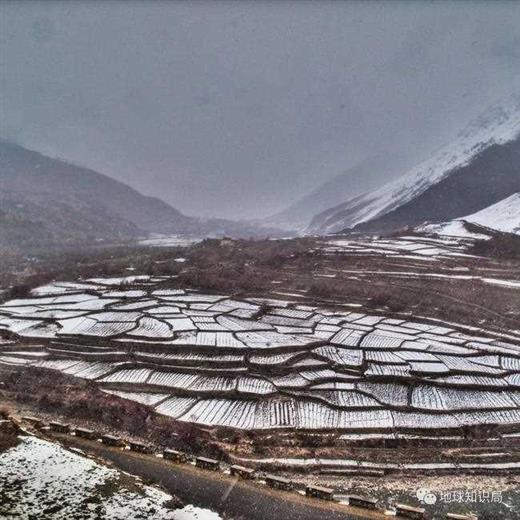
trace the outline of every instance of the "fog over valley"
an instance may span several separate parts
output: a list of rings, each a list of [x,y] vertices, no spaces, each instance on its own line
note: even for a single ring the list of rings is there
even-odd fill
[[[355,180],[343,184],[344,198],[315,209],[315,214],[402,174],[448,141],[484,108],[517,91],[520,66],[520,4],[513,2],[298,2],[155,2],[151,4],[112,2],[2,2],[0,6],[0,138],[93,169],[124,182],[144,194],[156,196],[188,215],[237,219],[264,218],[285,210],[312,191],[345,172],[354,171]],[[361,181],[366,164],[378,164],[366,186]]]

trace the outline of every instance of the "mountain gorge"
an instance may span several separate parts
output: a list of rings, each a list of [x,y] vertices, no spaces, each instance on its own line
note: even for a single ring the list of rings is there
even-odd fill
[[[265,219],[264,223],[290,230],[304,232],[315,215],[346,200],[375,189],[380,186],[382,177],[389,180],[396,178],[403,171],[404,163],[402,158],[393,156],[390,152],[384,152],[368,158],[322,184],[294,203],[285,210]]]
[[[187,216],[159,199],[145,196],[123,183],[89,169],[43,155],[39,153],[5,141],[0,141],[0,247],[38,247],[117,242],[131,240],[155,234],[210,235],[253,235],[259,231],[249,224],[236,223],[220,219],[201,219]]]

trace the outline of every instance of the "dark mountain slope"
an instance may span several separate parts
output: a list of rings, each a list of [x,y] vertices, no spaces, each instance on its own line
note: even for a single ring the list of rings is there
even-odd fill
[[[160,234],[215,235],[250,236],[265,234],[270,230],[261,230],[249,224],[232,222],[220,219],[201,219],[187,216],[157,198],[144,196],[127,185],[92,170],[49,157],[14,144],[0,141],[0,247],[14,247],[67,245],[127,240],[146,236],[151,233]]]
[[[35,203],[41,207],[47,204],[59,203],[71,206],[78,211],[98,212],[105,216],[109,215],[145,232],[178,232],[189,231],[195,219],[191,219],[158,199],[144,196],[128,186],[111,178],[88,169],[55,159],[10,143],[0,142],[0,183],[3,200],[7,197],[15,201],[24,200]]]
[[[514,151],[517,145],[503,146],[517,139],[520,134],[520,96],[513,91],[510,96],[484,110],[443,146],[434,151],[397,179],[389,182],[379,188],[350,199],[315,216],[306,232],[316,234],[327,234],[349,229],[360,229],[378,232],[390,230],[404,226],[413,226],[426,219],[435,221],[446,220],[476,211],[511,194],[519,171],[515,167],[516,155]]]
[[[458,218],[476,212],[512,195],[520,190],[520,137],[512,141],[501,145],[496,144],[487,148],[479,154],[467,165],[454,170],[451,174],[410,201],[390,212],[378,218],[355,226],[356,231],[379,232],[392,231],[407,226],[416,226],[426,221],[439,222]]]
[[[131,239],[138,236],[140,231],[136,226],[115,216],[99,206],[94,208],[87,205],[81,205],[71,201],[66,202],[54,201],[51,204],[47,198],[36,195],[26,197],[10,192],[1,192],[0,197],[0,247],[14,247],[18,248],[84,244],[99,242],[117,242]]]

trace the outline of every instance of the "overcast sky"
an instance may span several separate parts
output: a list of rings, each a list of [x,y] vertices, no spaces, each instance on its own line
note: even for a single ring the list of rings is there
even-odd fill
[[[188,214],[244,218],[264,216],[281,209],[317,185],[384,149],[416,159],[443,143],[475,113],[511,91],[520,74],[520,2],[448,2],[266,2],[250,2],[22,2],[0,3],[0,135],[23,145],[85,165],[126,182],[146,194],[157,195]]]

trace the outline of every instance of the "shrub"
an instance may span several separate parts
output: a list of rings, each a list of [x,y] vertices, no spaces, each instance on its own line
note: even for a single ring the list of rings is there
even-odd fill
[[[317,280],[312,283],[309,289],[309,294],[316,297],[323,298],[331,298],[336,292],[332,282],[325,280]]]

